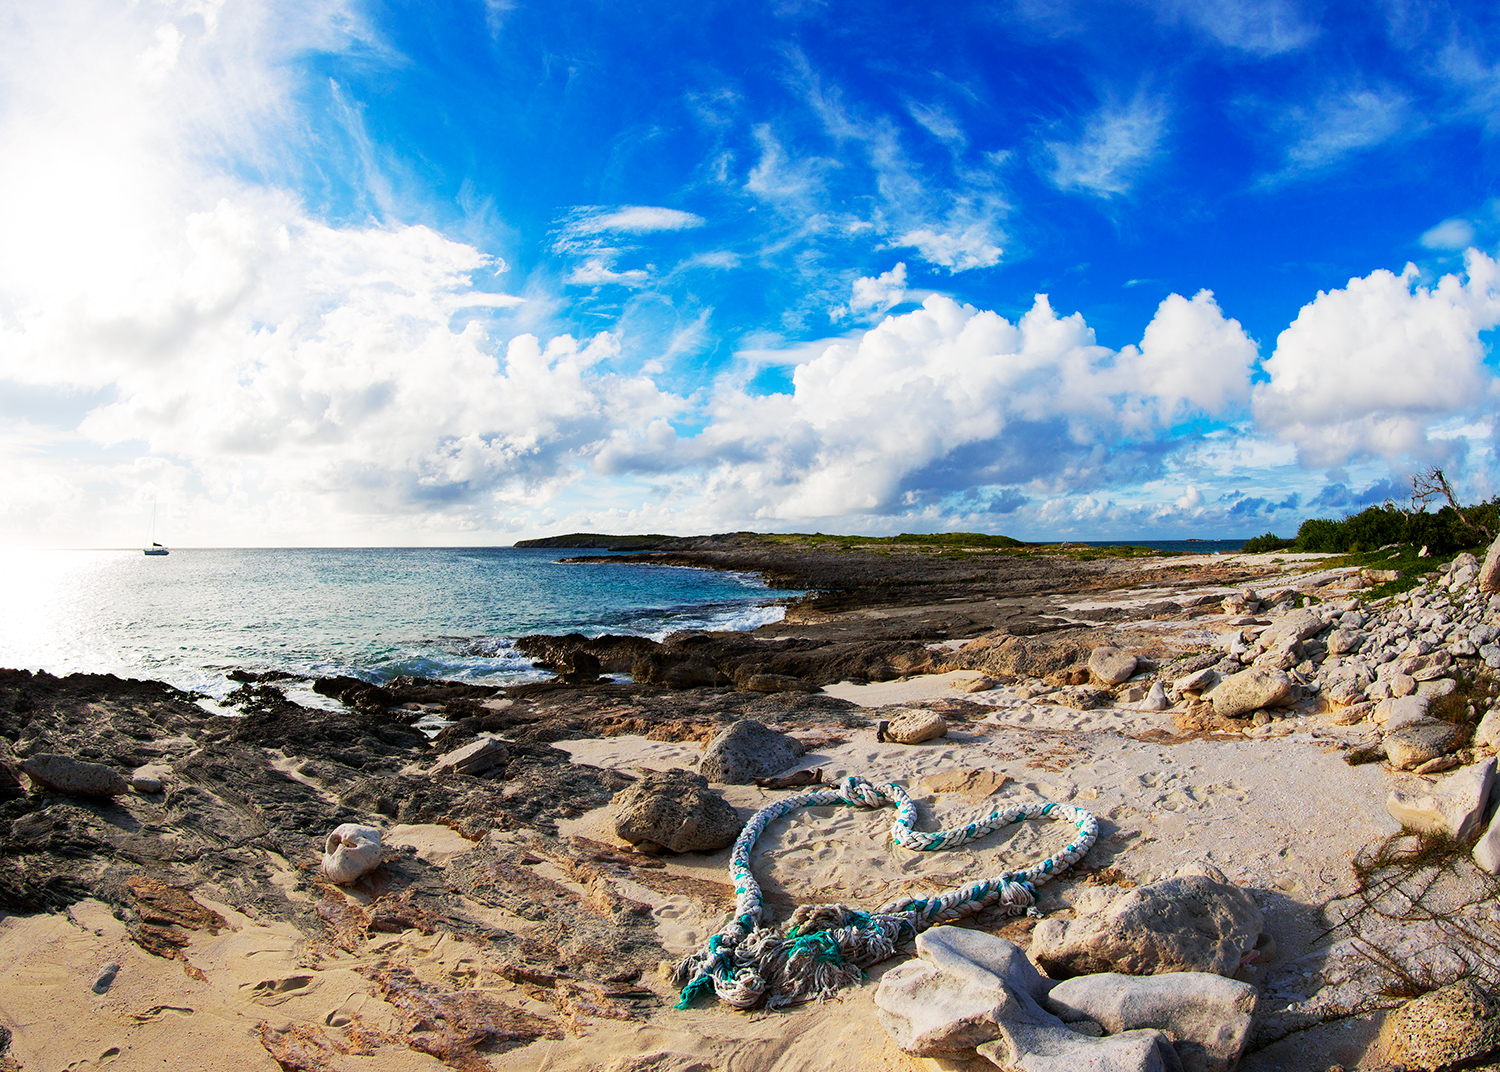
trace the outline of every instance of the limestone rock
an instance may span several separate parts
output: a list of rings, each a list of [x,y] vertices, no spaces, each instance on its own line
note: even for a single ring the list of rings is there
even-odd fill
[[[509,753],[505,742],[495,737],[485,736],[461,746],[441,756],[429,771],[431,775],[453,772],[474,776],[480,776],[505,766],[509,758]]]
[[[1490,546],[1479,572],[1479,585],[1481,592],[1488,595],[1500,592],[1500,537],[1497,537]]]
[[[1490,758],[1480,763],[1471,765],[1442,779],[1427,793],[1415,793],[1396,788],[1391,791],[1388,801],[1388,811],[1407,829],[1419,832],[1445,834],[1460,842],[1467,842],[1477,831],[1493,788],[1497,760]]]
[[[636,783],[618,793],[612,803],[615,833],[634,845],[677,852],[712,852],[732,845],[743,825],[736,811],[708,786],[708,781],[700,774],[676,768],[664,772],[642,771]]]
[[[737,675],[735,681],[738,691],[765,693],[797,692],[810,693],[818,691],[818,687],[801,678],[788,675],[768,673],[751,673],[743,675]]]
[[[1129,679],[1136,671],[1137,659],[1134,655],[1111,646],[1101,646],[1093,649],[1088,661],[1088,668],[1095,681],[1107,685],[1117,685]]]
[[[1387,1018],[1381,1032],[1386,1063],[1411,1070],[1429,1072],[1470,1064],[1500,1048],[1500,1002],[1470,978],[1461,980],[1412,1000]]]
[[[1447,722],[1427,721],[1409,725],[1390,733],[1385,737],[1384,746],[1391,765],[1397,769],[1409,770],[1448,753],[1458,742],[1458,728]]]
[[[1289,611],[1267,628],[1260,638],[1260,645],[1267,650],[1280,643],[1298,643],[1319,633],[1327,624],[1320,611],[1314,608],[1303,608]]]
[[[1473,734],[1473,740],[1476,745],[1483,745],[1500,751],[1500,704],[1484,714]]]
[[[1062,982],[1053,988],[1044,1004],[1067,1023],[1084,1019],[1098,1022],[1110,1036],[1140,1028],[1156,1028],[1168,1033],[1185,1072],[1228,1072],[1235,1067],[1246,1045],[1256,1005],[1257,990],[1251,985],[1217,975],[1193,972],[1182,972],[1142,977],[1108,973],[1083,976]]]
[[[1500,875],[1500,810],[1491,820],[1488,827],[1480,837],[1473,850],[1473,857],[1477,865],[1492,875]]]
[[[1257,667],[1225,677],[1209,695],[1215,713],[1224,717],[1239,717],[1261,708],[1285,706],[1293,702],[1297,694],[1297,686],[1287,674],[1279,670]]]
[[[1451,677],[1444,677],[1433,680],[1418,682],[1416,694],[1431,699],[1435,699],[1452,694],[1457,691],[1457,684]]]
[[[337,827],[327,837],[321,866],[325,877],[337,884],[347,884],[378,867],[382,861],[381,832],[376,828],[348,822]]]
[[[976,1047],[979,1053],[1004,1072],[1179,1072],[1183,1067],[1166,1036],[1156,1030],[1138,1030],[1101,1038],[1092,1038],[1067,1028],[1001,1021],[999,1038]]]
[[[37,786],[76,796],[111,797],[125,793],[129,787],[123,776],[113,768],[103,764],[78,760],[67,756],[49,753],[36,753],[21,763],[21,769]]]
[[[947,732],[947,723],[937,712],[926,709],[917,708],[908,710],[892,719],[885,730],[885,739],[906,744],[915,744],[945,736]]]
[[[1039,1004],[1048,987],[1020,948],[1000,937],[949,926],[938,926],[917,937],[917,960],[887,971],[873,995],[880,1022],[901,1049],[920,1056],[968,1054],[980,1044],[998,1037],[1002,1020],[1062,1025]]]
[[[1232,976],[1261,933],[1263,917],[1250,894],[1229,882],[1218,869],[1204,862],[1183,867],[1173,878],[1129,890],[1098,912],[1083,914],[1071,921],[1044,919],[1034,930],[1030,953],[1054,979],[1110,971],[1133,975],[1190,971]]]
[[[1209,688],[1220,679],[1218,673],[1210,666],[1196,671],[1179,678],[1173,682],[1173,688],[1178,692],[1201,692]]]
[[[1327,650],[1329,654],[1339,656],[1356,653],[1360,650],[1365,640],[1365,635],[1356,629],[1341,627],[1331,633],[1327,640]]]
[[[998,683],[995,679],[987,675],[980,675],[980,676],[966,683],[963,687],[963,691],[967,693],[975,693],[989,691],[995,688]]]
[[[951,976],[922,961],[910,961],[885,972],[873,996],[879,1022],[900,1049],[917,1056],[964,1055],[997,1036],[1000,1019],[1017,1008],[1014,997],[1001,988]]]
[[[756,721],[749,719],[737,721],[714,737],[706,747],[699,765],[699,771],[708,781],[723,784],[749,784],[755,780],[777,774],[793,764],[805,751],[803,745],[793,737],[771,729]]]
[[[1418,696],[1388,698],[1379,702],[1374,709],[1373,721],[1382,725],[1390,732],[1429,719],[1430,699]]]
[[[1153,683],[1141,705],[1143,710],[1152,711],[1163,711],[1171,708],[1171,703],[1160,681]]]

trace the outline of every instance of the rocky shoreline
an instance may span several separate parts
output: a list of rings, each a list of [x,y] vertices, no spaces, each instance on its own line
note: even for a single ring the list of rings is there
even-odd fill
[[[1154,980],[1200,969],[1239,985],[1218,1014],[1238,1032],[1216,1060],[1249,1069],[1425,1068],[1484,1055],[1444,1051],[1421,1015],[1394,1017],[1403,990],[1467,1009],[1463,1038],[1487,1037],[1499,958],[1492,910],[1500,837],[1492,818],[1500,607],[1477,560],[1461,557],[1412,592],[1371,602],[1360,595],[1381,577],[1307,556],[1078,557],[793,546],[737,535],[674,541],[635,554],[666,564],[754,571],[812,593],[778,623],[746,634],[683,634],[665,639],[525,637],[521,648],[556,679],[507,689],[402,679],[381,687],[345,678],[317,682],[339,710],[294,705],[272,680],[245,680],[226,719],[165,684],[0,671],[0,953],[10,958],[0,1003],[9,1068],[112,1058],[123,1068],[223,1051],[237,1067],[354,1068],[1029,1068],[1062,1039],[1167,1033],[1134,1049],[1162,1063],[1097,1067],[1188,1067],[1185,1027],[1164,1028],[1055,997],[1054,981],[993,967],[1039,959],[1054,976],[1120,971]],[[902,957],[871,970],[873,983],[766,1021],[700,1005],[682,1011],[660,972],[716,931],[734,903],[725,847],[755,810],[812,781],[847,773],[905,783],[933,822],[1011,797],[1067,800],[1100,816],[1100,840],[1081,864],[1039,893],[1040,926],[985,906],[963,924],[1006,943],[955,960],[938,931],[901,976]],[[1043,835],[1020,829],[996,847],[908,864],[879,845],[878,817],[837,813],[817,831],[794,824],[768,833],[755,865],[774,915],[813,901],[876,901],[993,869],[995,852],[1041,852]],[[1136,899],[1193,873],[1221,886],[1235,924],[1206,958],[1141,967],[1140,952],[1172,937],[1106,927]],[[367,851],[328,836],[344,827],[373,830],[380,846],[363,874],[323,869],[324,850]],[[765,770],[725,761],[722,741],[756,723],[784,745],[749,747]],[[701,798],[716,820],[635,801],[669,770],[687,769],[655,799]],[[950,1003],[955,971],[978,1009],[945,1036],[928,1011]],[[1042,1001],[1051,1019],[993,1013],[1008,1002]],[[1465,975],[1476,993],[1442,989]]]

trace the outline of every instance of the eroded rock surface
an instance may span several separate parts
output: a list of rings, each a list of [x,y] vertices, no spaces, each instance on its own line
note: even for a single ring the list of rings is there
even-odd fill
[[[1113,898],[1101,906],[1089,905],[1073,920],[1044,919],[1034,930],[1030,953],[1055,979],[1104,972],[1140,975],[1188,971],[1232,976],[1261,933],[1264,918],[1251,895],[1231,882],[1214,866],[1202,863],[1185,866],[1172,878],[1142,886]]]
[[[713,852],[733,844],[743,824],[735,809],[709,788],[708,781],[700,774],[680,769],[664,771],[642,771],[639,780],[616,797],[613,806],[615,831],[622,839],[651,851],[664,849],[674,852]]]

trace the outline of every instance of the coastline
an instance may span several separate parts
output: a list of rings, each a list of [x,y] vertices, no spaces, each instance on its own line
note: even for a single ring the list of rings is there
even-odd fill
[[[244,684],[240,719],[214,718],[168,686],[106,678],[0,674],[0,730],[7,769],[36,752],[59,752],[159,774],[164,789],[99,800],[14,786],[0,810],[0,946],[11,955],[0,1008],[18,1067],[113,1057],[124,1067],[216,1051],[238,1068],[655,1068],[952,1067],[905,1055],[877,1027],[870,995],[889,961],[839,1001],[757,1018],[702,1004],[681,1012],[656,967],[705,939],[730,903],[726,852],[646,857],[613,834],[609,800],[644,768],[694,765],[703,743],[737,718],[753,718],[806,743],[797,767],[903,781],[936,827],[995,798],[1064,799],[1096,812],[1105,830],[1081,870],[1044,888],[1043,914],[1068,917],[1084,890],[1144,884],[1201,855],[1256,896],[1279,952],[1246,972],[1264,994],[1247,1070],[1359,1067],[1384,1019],[1374,969],[1357,970],[1350,933],[1318,937],[1351,897],[1350,857],[1398,829],[1382,802],[1395,774],[1342,760],[1372,732],[1315,701],[1244,732],[1181,727],[1184,709],[1147,710],[1129,682],[1085,704],[1075,668],[1106,641],[1161,669],[1215,643],[1238,619],[1221,605],[1251,583],[1348,598],[1353,574],[1318,569],[1319,556],[1187,556],[1090,560],[750,548],[705,539],[663,552],[709,568],[766,568],[827,585],[778,622],[747,633],[535,641],[557,680],[507,688],[416,682],[342,685],[340,711],[299,708],[262,680]],[[910,864],[884,841],[889,816],[846,810],[769,831],[756,862],[776,909],[820,899],[868,902],[981,873],[999,858],[1030,858],[1050,844],[1043,829]],[[385,828],[388,860],[352,887],[333,886],[316,870],[325,834],[342,821]],[[942,714],[950,732],[925,746],[879,742],[875,724],[912,707]],[[488,736],[505,740],[505,763],[477,775],[430,772],[442,755]],[[1030,928],[990,909],[967,923],[1026,944]],[[777,791],[716,785],[743,819]],[[181,892],[172,910],[142,892],[142,877]],[[414,725],[435,713],[448,725],[432,741]],[[997,687],[964,692],[983,674]],[[633,682],[591,680],[638,671]],[[101,992],[104,964],[120,965]]]

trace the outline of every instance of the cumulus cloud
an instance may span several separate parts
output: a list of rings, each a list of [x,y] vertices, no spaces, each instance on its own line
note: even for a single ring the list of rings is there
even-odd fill
[[[891,317],[856,338],[836,341],[795,368],[791,393],[758,396],[726,384],[709,403],[710,420],[698,436],[646,442],[618,435],[600,457],[615,473],[660,463],[669,454],[680,469],[703,466],[701,494],[727,515],[765,519],[801,519],[890,513],[938,496],[978,486],[1013,487],[1030,482],[1073,488],[1102,485],[1128,469],[1133,477],[1160,464],[1163,449],[1144,441],[1187,412],[1225,413],[1240,403],[1254,348],[1236,323],[1225,320],[1207,292],[1190,301],[1174,296],[1163,302],[1140,344],[1118,353],[1099,345],[1081,315],[1059,316],[1042,294],[1018,322],[935,295],[912,313]]]
[[[1295,446],[1303,465],[1331,468],[1361,458],[1437,460],[1447,449],[1433,440],[1433,426],[1454,416],[1487,411],[1495,399],[1495,376],[1485,367],[1486,347],[1479,334],[1500,324],[1500,267],[1489,257],[1472,249],[1466,259],[1466,278],[1447,274],[1431,287],[1420,286],[1418,270],[1410,264],[1400,276],[1384,269],[1350,281],[1346,288],[1320,293],[1279,337],[1274,355],[1264,363],[1270,381],[1256,388],[1253,406],[1260,428]]]
[[[891,270],[873,277],[859,277],[853,282],[851,296],[847,305],[835,310],[836,315],[850,313],[857,315],[872,313],[883,313],[904,301],[906,297],[906,264],[899,261]]]
[[[925,260],[955,272],[994,266],[1001,260],[1003,249],[995,243],[993,227],[985,222],[969,225],[961,231],[936,230],[931,227],[922,227],[905,232],[893,242],[896,247],[915,247]]]
[[[1102,198],[1128,194],[1141,174],[1156,158],[1166,134],[1167,112],[1165,102],[1141,91],[1127,104],[1108,103],[1088,119],[1079,137],[1071,141],[1047,141],[1044,147],[1053,164],[1047,176],[1059,189],[1082,191]]]

